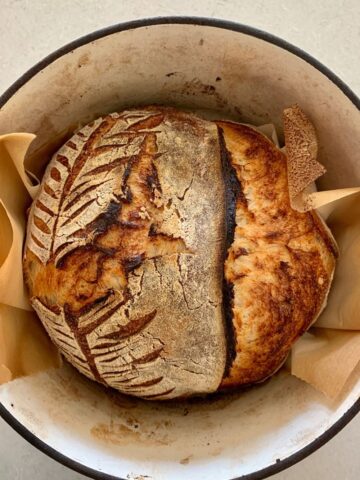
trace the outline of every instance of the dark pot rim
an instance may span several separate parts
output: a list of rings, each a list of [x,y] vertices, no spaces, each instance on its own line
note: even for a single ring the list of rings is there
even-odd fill
[[[225,20],[197,17],[170,16],[143,19],[117,24],[94,32],[81,37],[60,48],[46,57],[26,72],[6,90],[0,98],[0,108],[2,108],[15,93],[34,76],[57,59],[79,47],[103,37],[126,30],[149,26],[164,24],[185,24],[203,26],[209,26],[238,32],[252,36],[282,48],[299,57],[320,71],[342,91],[360,111],[360,100],[348,86],[336,75],[329,69],[317,60],[299,48],[278,37],[258,29],[245,25]],[[297,452],[284,459],[277,459],[275,463],[267,467],[252,473],[244,475],[232,480],[261,480],[279,472],[299,462],[325,444],[344,428],[355,416],[360,410],[360,398],[347,410],[339,420],[309,444]],[[48,445],[21,424],[0,401],[0,416],[18,433],[31,444],[53,459],[77,472],[97,480],[125,480],[88,467],[62,454]]]

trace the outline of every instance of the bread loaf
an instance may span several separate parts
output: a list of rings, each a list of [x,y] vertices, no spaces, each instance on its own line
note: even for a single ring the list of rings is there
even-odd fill
[[[30,210],[24,257],[24,272],[32,304],[52,339],[69,362],[88,377],[128,394],[156,400],[202,394],[263,380],[279,368],[296,338],[310,326],[324,304],[334,270],[336,250],[330,235],[315,213],[297,213],[290,208],[286,174],[286,158],[269,140],[251,128],[229,122],[209,122],[191,114],[164,107],[149,107],[103,116],[79,131],[53,156],[46,170],[39,193]]]

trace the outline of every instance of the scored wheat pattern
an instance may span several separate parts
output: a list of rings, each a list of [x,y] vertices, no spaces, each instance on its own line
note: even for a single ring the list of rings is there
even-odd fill
[[[88,246],[96,247],[96,239],[112,225],[131,231],[137,225],[130,222],[119,223],[119,213],[124,204],[137,204],[137,193],[127,184],[132,170],[139,160],[147,162],[150,173],[146,178],[147,201],[153,211],[158,207],[161,212],[161,190],[154,161],[159,155],[156,142],[157,129],[163,120],[163,114],[156,111],[129,111],[122,114],[112,114],[99,119],[80,130],[58,152],[45,173],[41,190],[31,209],[26,246],[44,265],[51,263],[57,268],[78,249]],[[145,329],[157,315],[156,308],[135,318],[129,318],[128,310],[133,300],[133,293],[127,285],[121,292],[110,288],[106,294],[74,313],[68,305],[46,305],[42,298],[32,297],[32,304],[42,320],[50,336],[68,360],[87,376],[126,392],[150,398],[164,398],[172,393],[176,386],[158,374],[164,344],[160,339],[153,338]],[[155,231],[148,214],[141,206],[140,222],[148,224],[148,234],[153,243],[150,256],[156,257],[156,240],[161,237],[163,255],[165,246],[168,241],[170,253],[186,251],[184,243],[181,239],[171,238]],[[146,252],[142,257],[128,259],[127,269],[132,270],[140,265],[146,256]],[[114,250],[103,255],[122,255]],[[110,325],[110,329],[103,328],[103,324]]]
[[[125,114],[121,116],[114,114],[97,120],[80,131],[59,150],[44,176],[42,191],[32,207],[31,231],[28,240],[28,248],[44,263],[54,258],[56,264],[70,251],[80,246],[91,242],[91,238],[83,235],[84,229],[102,213],[106,210],[111,202],[119,203],[127,198],[126,184],[119,184],[119,178],[128,175],[127,169],[129,164],[140,152],[144,139],[148,133],[146,125],[160,123],[163,117],[159,114],[146,112],[133,114]]]

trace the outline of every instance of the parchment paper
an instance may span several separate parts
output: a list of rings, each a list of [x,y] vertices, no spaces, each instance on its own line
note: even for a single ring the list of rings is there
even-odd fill
[[[28,375],[54,367],[60,366],[60,356],[56,348],[49,339],[42,326],[35,312],[0,304],[0,384],[4,383],[18,377]]]
[[[0,182],[0,384],[24,375],[28,375],[52,367],[60,366],[60,355],[45,332],[39,320],[29,304],[23,278],[22,267],[22,250],[26,224],[26,211],[36,193],[38,187],[34,186],[24,168],[24,160],[27,149],[35,136],[30,134],[22,133],[0,136],[0,169],[1,173]]]
[[[333,330],[335,329],[312,328],[309,332],[304,334],[300,341],[296,342],[292,349],[291,362],[291,370],[292,374],[312,385],[330,398],[336,398],[341,392],[351,374],[357,366],[359,362],[360,348],[360,332]]]
[[[328,223],[338,243],[340,252],[333,286],[329,296],[328,306],[311,330],[300,339],[293,348],[291,362],[291,373],[312,385],[330,397],[337,396],[360,360],[360,247],[360,187],[322,192],[315,192],[311,185],[326,169],[316,161],[317,145],[315,128],[297,105],[284,111],[284,129],[288,161],[289,191],[292,207],[303,212],[316,207],[323,217],[328,219]],[[61,365],[60,356],[46,334],[28,302],[22,274],[22,249],[25,231],[26,210],[35,196],[38,188],[31,172],[26,172],[24,166],[25,154],[35,135],[15,133],[8,135],[0,136],[0,353],[0,384],[18,377]],[[278,146],[276,131],[272,124],[256,127]],[[300,175],[301,182],[290,175]],[[300,143],[295,137],[300,136]]]
[[[29,182],[25,178],[25,172],[19,173],[22,168],[25,153],[34,136],[26,134],[13,134],[0,137],[1,180],[0,191],[0,203],[2,210],[0,217],[1,223],[0,227],[1,237],[11,230],[12,234],[12,242],[8,237],[5,241],[6,246],[2,246],[2,262],[0,266],[0,302],[15,307],[31,310],[24,287],[21,258],[25,224],[25,211],[31,200],[26,184],[30,187]]]

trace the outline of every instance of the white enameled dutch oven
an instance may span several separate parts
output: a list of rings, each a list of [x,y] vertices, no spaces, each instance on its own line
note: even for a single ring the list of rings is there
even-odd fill
[[[212,110],[218,118],[225,116],[256,125],[272,121],[281,132],[281,114],[284,107],[298,102],[316,125],[321,146],[319,159],[329,167],[323,187],[330,188],[360,185],[360,179],[352,175],[353,152],[360,150],[360,101],[333,73],[302,51],[273,36],[246,26],[219,20],[180,17],[150,19],[116,25],[81,38],[53,53],[22,76],[0,99],[0,133],[22,131],[35,133],[37,138],[32,148],[45,154],[53,151],[75,127],[103,113],[120,110],[125,107],[155,103],[168,104],[198,110]],[[199,480],[260,479],[286,468],[308,455],[335,435],[360,409],[360,381],[352,382],[336,402],[332,402],[306,384],[282,370],[266,383],[239,393],[202,400],[162,404],[145,402],[106,392],[103,388],[85,379],[68,365],[60,369],[13,381],[0,388],[0,412],[5,420],[31,443],[61,463],[96,479]]]

